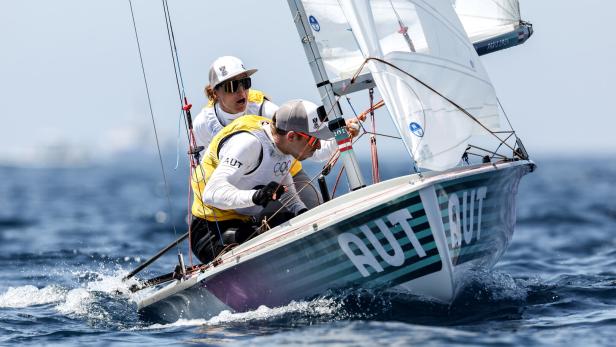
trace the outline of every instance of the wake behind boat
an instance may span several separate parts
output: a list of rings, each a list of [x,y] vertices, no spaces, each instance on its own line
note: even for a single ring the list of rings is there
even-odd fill
[[[497,27],[494,35],[481,36],[471,43],[469,24],[462,25],[463,14],[455,11],[450,0],[400,0],[338,1],[288,0],[309,61],[339,147],[340,158],[346,170],[351,192],[323,204],[224,253],[211,263],[186,269],[182,261],[174,274],[144,283],[136,300],[141,316],[147,319],[170,322],[178,319],[208,318],[225,309],[238,312],[254,309],[262,305],[273,307],[287,304],[292,300],[312,298],[333,289],[370,288],[379,291],[401,291],[450,303],[465,283],[470,271],[493,266],[506,249],[514,231],[517,188],[521,178],[535,167],[512,128],[506,131],[501,125],[503,116],[492,85],[477,53],[490,40],[499,40],[508,33]],[[366,185],[348,137],[340,126],[342,111],[337,101],[340,96],[368,88],[378,90],[409,154],[409,168],[414,174]],[[526,26],[512,25],[509,32],[520,32]],[[478,163],[470,163],[473,154],[480,159]],[[458,0],[455,9],[461,9],[464,1]],[[373,133],[371,143],[377,145]],[[515,42],[522,43],[528,36]]]

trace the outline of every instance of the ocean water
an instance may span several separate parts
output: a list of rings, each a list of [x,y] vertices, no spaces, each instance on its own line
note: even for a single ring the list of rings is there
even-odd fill
[[[556,345],[613,346],[616,336],[616,159],[607,157],[598,159],[554,158],[536,159],[539,169],[523,179],[519,190],[517,227],[509,249],[491,272],[474,274],[469,285],[451,305],[444,305],[405,295],[381,295],[365,291],[331,294],[313,300],[295,302],[283,307],[264,307],[245,313],[222,312],[209,320],[183,320],[170,324],[154,324],[140,321],[128,287],[135,282],[122,283],[121,278],[138,264],[174,239],[174,224],[179,235],[184,233],[188,195],[185,172],[169,172],[171,209],[166,201],[159,168],[155,166],[117,165],[84,168],[44,169],[0,167],[0,345],[40,346],[127,345],[351,345],[355,346],[392,345]],[[172,270],[176,260],[173,251],[139,275],[144,278]],[[382,176],[390,177],[405,171],[390,163]]]

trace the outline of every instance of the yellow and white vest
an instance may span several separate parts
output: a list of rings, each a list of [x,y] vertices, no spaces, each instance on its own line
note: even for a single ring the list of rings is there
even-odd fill
[[[235,187],[242,190],[250,190],[259,185],[264,185],[272,181],[279,182],[290,171],[292,163],[296,163],[291,171],[296,172],[300,171],[296,167],[299,162],[289,155],[281,153],[271,141],[263,127],[269,125],[272,120],[254,115],[245,115],[235,120],[220,131],[212,140],[201,164],[196,168],[191,180],[194,197],[192,208],[192,215],[210,221],[222,221],[234,219],[249,220],[251,216],[257,216],[262,210],[262,206],[257,206],[235,210],[222,210],[204,203],[202,197],[207,182],[220,162],[219,153],[221,143],[231,136],[240,132],[248,132],[256,137],[262,147],[262,157],[258,168],[246,174]]]

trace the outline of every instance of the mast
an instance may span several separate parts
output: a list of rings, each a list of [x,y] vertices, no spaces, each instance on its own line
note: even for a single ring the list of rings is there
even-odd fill
[[[300,0],[287,0],[305,51],[306,56],[327,114],[335,116],[329,118],[332,124],[340,125],[342,118],[342,111],[339,104],[336,99],[332,85],[329,80],[313,35],[311,31],[310,24],[311,24],[306,16],[304,8]],[[355,154],[352,148],[340,154],[348,177],[351,190],[355,190],[365,186],[364,180]],[[318,23],[313,24],[318,27]]]

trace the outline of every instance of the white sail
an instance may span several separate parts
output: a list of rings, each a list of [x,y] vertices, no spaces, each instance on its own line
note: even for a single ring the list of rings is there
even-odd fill
[[[453,104],[454,103],[471,114],[479,121],[493,131],[499,127],[499,117],[494,89],[449,0],[406,0],[394,1],[384,0],[360,1],[340,0],[343,11],[364,57],[374,57],[382,59],[392,65],[371,60],[368,67],[391,115],[409,151],[419,167],[434,170],[445,170],[458,164],[471,136],[479,131],[483,131],[477,123]],[[408,26],[408,39],[400,30],[401,26]]]
[[[518,0],[454,0],[455,9],[468,35],[472,42],[476,42],[484,40],[514,31],[521,19]]]
[[[334,83],[340,81],[348,79],[354,74],[363,61],[363,57],[352,34],[349,24],[338,0],[301,0],[307,18],[330,82]],[[514,33],[520,22],[520,14],[518,0],[452,0],[455,7],[456,14],[460,19],[467,34],[472,44],[478,44],[507,33]],[[491,45],[489,49],[474,47],[482,50],[482,54],[519,44],[529,37],[532,32],[522,32],[516,33],[505,42],[501,40]],[[418,51],[422,50],[422,27],[416,23],[405,23],[410,37],[416,37],[421,38],[413,41]],[[374,21],[377,29],[382,30],[391,24],[390,17],[375,15]],[[400,36],[388,44],[397,46],[391,50],[404,50],[407,45]],[[393,0],[391,3],[397,8],[404,5],[404,1]],[[390,1],[385,1],[385,6]]]

